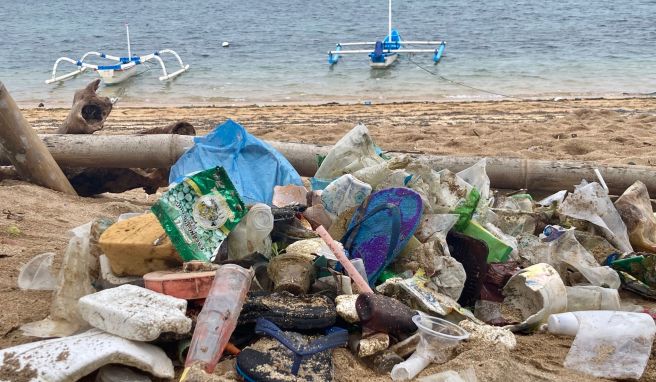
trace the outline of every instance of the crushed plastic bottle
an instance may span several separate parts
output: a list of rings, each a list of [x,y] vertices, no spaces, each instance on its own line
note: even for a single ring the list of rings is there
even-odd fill
[[[222,354],[236,325],[245,298],[250,288],[253,272],[237,265],[229,264],[223,266],[217,270],[212,287],[199,315],[185,364],[186,369],[198,363],[207,373],[212,373]]]

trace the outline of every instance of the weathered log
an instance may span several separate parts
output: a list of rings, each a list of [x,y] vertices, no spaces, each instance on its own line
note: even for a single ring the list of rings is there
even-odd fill
[[[196,131],[192,124],[188,122],[184,121],[179,121],[170,124],[164,127],[157,127],[140,131],[138,134],[171,134],[196,136]]]
[[[155,194],[158,188],[168,186],[170,168],[66,168],[65,172],[71,183],[80,196],[91,196],[107,192],[118,193],[137,188],[143,188],[147,194]],[[139,134],[162,134],[195,135],[195,128],[188,122],[180,121],[161,128],[159,127],[144,130]]]
[[[5,156],[13,164],[20,176],[31,182],[62,192],[75,195],[75,191],[46,147],[24,117],[3,83],[0,80],[0,149],[5,152]]]
[[[104,167],[133,168],[146,167],[165,168],[169,167],[189,148],[193,146],[193,137],[174,135],[102,136],[66,135],[42,135],[43,139],[56,160],[62,165],[74,167]],[[640,180],[646,185],[651,195],[656,195],[656,170],[649,166],[598,164],[587,162],[534,160],[518,158],[488,158],[487,173],[490,178],[492,187],[503,189],[527,189],[531,191],[552,192],[564,189],[571,189],[583,179],[592,181],[597,179],[593,169],[598,168],[608,185],[611,194],[619,195],[635,181]],[[302,176],[313,176],[317,168],[316,155],[325,155],[331,147],[295,143],[267,142],[285,156]],[[472,165],[478,161],[480,157],[456,157],[412,154],[411,156],[425,163],[435,170],[447,168],[453,171],[459,171]],[[0,165],[8,163],[0,156]],[[400,155],[391,151],[389,155]]]
[[[74,95],[72,107],[67,117],[57,132],[61,134],[90,134],[102,129],[105,121],[109,115],[112,109],[112,103],[108,97],[99,97],[96,93],[100,83],[100,79],[96,79],[84,88],[76,91]]]

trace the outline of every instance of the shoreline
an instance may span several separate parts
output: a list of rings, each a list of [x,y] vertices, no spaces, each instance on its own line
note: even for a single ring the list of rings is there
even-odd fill
[[[594,95],[547,96],[515,97],[511,96],[503,97],[473,97],[468,96],[464,97],[424,99],[409,100],[405,97],[397,99],[389,99],[377,101],[370,99],[351,100],[347,99],[335,100],[296,101],[230,102],[170,102],[155,103],[151,102],[135,102],[131,99],[125,100],[118,99],[116,104],[123,108],[141,108],[145,109],[160,108],[220,108],[243,107],[268,107],[291,106],[321,106],[356,105],[435,104],[464,103],[513,102],[550,102],[573,101],[618,100],[645,99],[656,99],[656,92],[652,93],[632,93],[612,95]],[[46,105],[43,101],[15,101],[20,109],[45,109],[52,110],[69,108],[70,102],[58,101]],[[44,103],[44,107],[34,106],[40,103]],[[70,96],[72,102],[72,92]]]

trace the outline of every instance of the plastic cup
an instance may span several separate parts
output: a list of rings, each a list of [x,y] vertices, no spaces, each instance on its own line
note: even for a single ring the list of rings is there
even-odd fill
[[[273,282],[274,286],[274,292],[287,291],[295,295],[304,294],[309,291],[314,272],[314,265],[312,259],[308,256],[300,254],[284,254],[273,257],[269,263],[268,270],[269,276]]]
[[[412,319],[417,326],[420,336],[420,342],[418,346],[418,350],[424,356],[429,359],[434,363],[442,363],[447,362],[450,358],[452,350],[457,346],[460,341],[465,340],[469,337],[469,333],[465,330],[457,325],[443,319],[435,317],[423,315],[415,315]]]
[[[420,340],[416,351],[405,361],[394,366],[391,372],[391,376],[394,381],[403,381],[412,379],[431,363],[443,363],[448,361],[451,357],[452,351],[460,341],[467,339],[470,335],[467,331],[452,323],[443,319],[421,314],[413,317],[412,319],[418,329],[420,336]]]

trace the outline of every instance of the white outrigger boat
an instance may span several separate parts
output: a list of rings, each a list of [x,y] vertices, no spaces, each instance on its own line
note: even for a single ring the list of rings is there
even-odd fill
[[[368,54],[370,61],[370,66],[376,69],[387,68],[395,62],[400,54],[415,53],[433,53],[433,62],[438,63],[443,55],[446,45],[446,41],[407,41],[403,40],[397,30],[392,28],[392,0],[388,1],[388,34],[382,41],[368,42],[358,42],[336,43],[336,49],[328,52],[328,63],[331,65],[338,63],[342,55],[349,54]],[[436,47],[429,49],[410,49],[405,47],[409,45],[432,45]],[[361,49],[343,50],[342,48],[347,46],[358,47],[371,47],[368,49]]]
[[[183,73],[189,69],[189,64],[185,65],[178,54],[175,51],[168,49],[161,50],[144,56],[132,56],[130,44],[129,27],[126,23],[128,57],[118,57],[98,52],[93,51],[85,53],[78,61],[67,57],[61,57],[57,59],[53,67],[51,78],[44,82],[48,84],[67,80],[74,77],[84,72],[88,69],[95,70],[105,84],[110,85],[119,83],[137,74],[137,66],[153,60],[160,64],[163,74],[159,79],[161,81],[172,79]],[[168,73],[161,57],[162,54],[170,54],[174,56],[180,65],[180,69],[172,73]],[[68,62],[77,66],[77,69],[69,73],[58,76],[56,74],[58,66],[61,62]],[[90,56],[95,56],[118,63],[111,65],[99,65],[91,64],[84,61]]]

